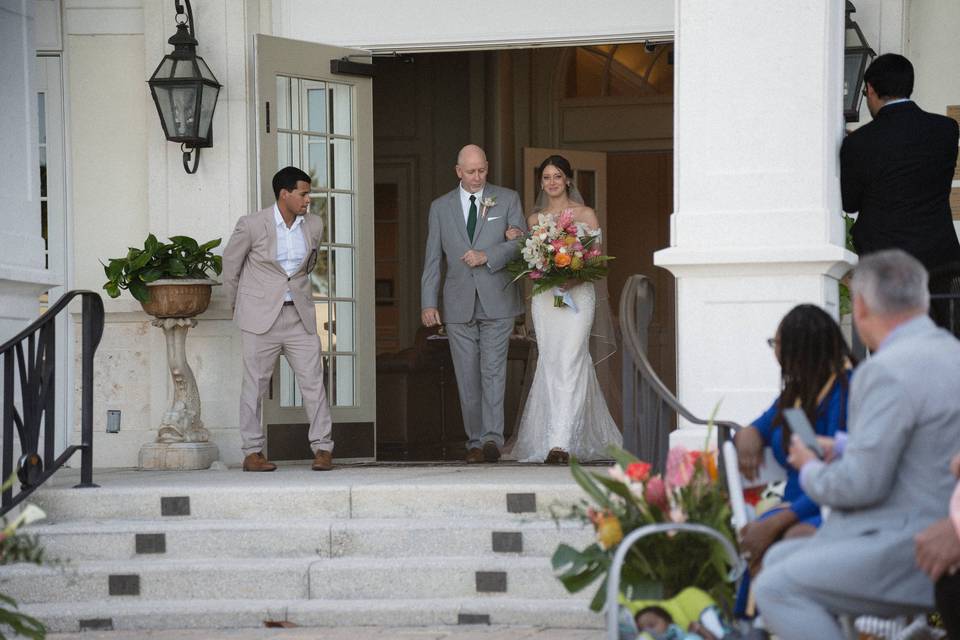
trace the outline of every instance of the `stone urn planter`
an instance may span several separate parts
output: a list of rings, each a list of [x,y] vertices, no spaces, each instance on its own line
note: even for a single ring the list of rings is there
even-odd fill
[[[212,286],[218,283],[208,279],[160,279],[147,285],[150,293],[150,300],[141,304],[146,313],[159,319],[166,318],[190,318],[202,313],[208,308],[211,298]]]
[[[186,356],[186,339],[188,330],[199,323],[194,317],[206,310],[209,305],[213,286],[219,283],[206,279],[161,279],[148,284],[150,294],[149,301],[141,303],[145,312],[155,317],[152,323],[164,332],[168,364],[173,382],[173,398],[161,421],[156,441],[142,446],[138,459],[142,469],[206,469],[219,458],[218,447],[209,441],[210,436],[201,419],[201,402],[195,378]]]
[[[111,259],[103,266],[107,281],[103,287],[111,298],[117,298],[124,289],[141,303],[144,311],[155,318],[151,323],[164,331],[168,364],[173,382],[173,400],[162,419],[155,442],[143,446],[140,451],[140,467],[147,469],[205,469],[220,456],[217,447],[209,442],[210,436],[201,419],[200,398],[195,379],[186,357],[186,338],[188,330],[197,325],[196,316],[206,310],[210,302],[212,286],[219,284],[207,277],[209,273],[221,274],[222,258],[211,251],[221,243],[220,237],[202,244],[187,236],[171,236],[168,242],[160,242],[153,234],[149,234],[142,249],[130,247],[125,255]]]

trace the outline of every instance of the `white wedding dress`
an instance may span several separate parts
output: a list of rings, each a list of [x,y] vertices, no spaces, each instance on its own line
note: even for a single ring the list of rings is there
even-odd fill
[[[577,310],[567,306],[555,308],[553,291],[546,291],[533,297],[531,306],[538,351],[538,360],[533,381],[521,419],[516,441],[511,453],[515,460],[531,462],[543,462],[552,448],[560,448],[580,460],[610,459],[607,449],[611,445],[622,446],[622,436],[609,411],[599,384],[589,350],[590,334],[596,308],[596,296],[594,283],[582,283],[569,290]]]

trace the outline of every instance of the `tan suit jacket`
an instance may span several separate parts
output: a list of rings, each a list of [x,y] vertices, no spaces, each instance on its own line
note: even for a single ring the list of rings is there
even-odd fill
[[[234,314],[234,320],[242,330],[256,334],[264,334],[271,328],[280,313],[287,290],[291,292],[295,307],[307,331],[313,333],[317,332],[316,315],[309,276],[316,264],[323,223],[319,217],[310,213],[305,214],[302,228],[306,244],[306,257],[296,272],[289,278],[277,259],[277,237],[273,205],[267,208],[240,218],[224,251],[222,272],[223,288]]]

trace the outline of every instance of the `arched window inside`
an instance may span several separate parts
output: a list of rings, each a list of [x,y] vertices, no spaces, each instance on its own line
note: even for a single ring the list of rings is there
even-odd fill
[[[669,96],[673,94],[673,43],[653,44],[629,44],[576,47],[568,59],[565,97],[570,98],[599,97],[607,96],[630,97]]]

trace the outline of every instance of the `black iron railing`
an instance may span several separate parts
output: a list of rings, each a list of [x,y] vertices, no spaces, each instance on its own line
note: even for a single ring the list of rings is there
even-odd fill
[[[624,377],[624,447],[662,472],[665,466],[669,443],[669,436],[676,419],[682,418],[693,424],[706,425],[709,421],[697,417],[684,407],[660,379],[647,358],[647,334],[653,314],[654,288],[649,279],[641,275],[632,275],[627,280],[621,293],[619,318],[624,349],[624,359],[630,369]],[[726,421],[714,421],[721,443],[731,438],[733,433],[741,428],[737,423]]]
[[[21,487],[15,496],[12,487],[2,493],[1,516],[11,510],[44,482],[76,452],[81,451],[81,481],[77,488],[95,487],[92,476],[93,455],[93,359],[104,329],[104,310],[101,296],[91,291],[78,290],[66,293],[37,320],[1,346],[3,390],[2,445],[2,478],[7,479],[14,471],[15,433],[19,440],[21,455],[16,468]],[[81,444],[69,446],[55,459],[56,355],[56,318],[77,295],[82,298]],[[20,400],[18,410],[17,393]]]

